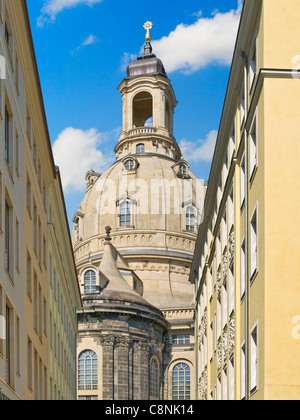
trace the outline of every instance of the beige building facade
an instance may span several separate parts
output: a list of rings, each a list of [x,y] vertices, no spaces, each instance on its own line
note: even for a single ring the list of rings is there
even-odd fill
[[[196,319],[197,399],[215,400],[300,399],[299,324],[299,229],[298,216],[299,204],[299,114],[297,107],[300,90],[298,69],[299,59],[299,47],[297,42],[298,26],[300,11],[299,2],[291,0],[245,0],[211,172],[204,209],[204,221],[200,228],[190,280],[195,285],[196,301]]]
[[[0,267],[1,272],[0,281],[0,377],[1,399],[45,400],[51,398],[75,398],[75,368],[74,343],[77,330],[76,321],[76,309],[80,308],[81,304],[66,215],[62,210],[64,206],[62,191],[58,186],[60,181],[53,159],[28,16],[26,2],[19,0],[0,1],[0,30],[1,64],[0,107],[1,121],[0,186],[0,253],[2,260]],[[53,307],[50,268],[50,252],[55,249],[55,263],[60,276],[61,292],[59,300],[61,304],[57,310]],[[63,321],[65,332],[61,328],[54,333],[50,323],[51,313],[55,318],[62,309],[64,314]],[[50,376],[58,364],[61,369],[56,373],[55,380],[59,390],[55,395],[52,391]],[[59,358],[51,359],[51,344],[53,340],[60,346]],[[51,211],[55,218],[54,228],[49,218]],[[63,378],[69,384],[65,387]]]

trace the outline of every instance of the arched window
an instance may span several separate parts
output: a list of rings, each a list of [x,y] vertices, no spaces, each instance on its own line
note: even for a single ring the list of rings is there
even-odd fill
[[[173,400],[191,400],[191,374],[190,367],[185,363],[179,363],[174,367],[173,372],[173,379],[172,383],[173,393]]]
[[[85,294],[89,294],[96,293],[96,275],[95,271],[89,270],[91,271],[87,271],[84,276],[84,292]]]
[[[88,350],[81,353],[78,360],[78,386],[79,390],[94,390],[98,389],[98,359],[96,353],[90,350]]]
[[[152,359],[150,363],[150,397],[157,398],[159,398],[159,365],[157,361],[158,360]]]
[[[188,206],[186,210],[186,231],[193,232],[195,231],[196,221],[196,217],[195,210],[196,209],[191,206]]]
[[[119,214],[120,220],[120,227],[129,227],[132,225],[131,218],[131,206],[130,202],[127,201],[120,204],[120,216]]]
[[[138,144],[136,147],[136,153],[139,154],[144,153],[145,151],[145,145],[143,144]]]

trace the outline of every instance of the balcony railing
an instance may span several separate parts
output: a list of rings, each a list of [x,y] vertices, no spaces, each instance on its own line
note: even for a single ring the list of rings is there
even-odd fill
[[[152,127],[143,127],[139,128],[136,128],[132,130],[129,131],[129,135],[131,136],[140,135],[147,135],[154,134],[156,132],[156,128]]]

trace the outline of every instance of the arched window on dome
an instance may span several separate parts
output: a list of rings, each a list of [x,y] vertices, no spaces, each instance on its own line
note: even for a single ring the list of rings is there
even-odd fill
[[[136,153],[138,154],[145,153],[145,145],[143,144],[138,144],[136,147]]]
[[[191,371],[189,366],[185,363],[179,363],[173,368],[172,377],[172,394],[173,400],[191,400]]]
[[[97,290],[96,285],[96,275],[95,271],[92,270],[88,270],[84,275],[84,293],[87,294],[91,294],[96,293]]]
[[[159,399],[159,364],[157,360],[156,359],[152,359],[150,363],[150,397]]]
[[[119,214],[120,222],[120,227],[128,227],[132,226],[132,217],[131,204],[129,201],[125,201],[120,204],[120,216]]]
[[[78,362],[78,390],[98,390],[98,359],[96,353],[90,350],[86,350],[79,355]]]
[[[196,220],[196,210],[194,207],[190,206],[186,208],[186,231],[193,232],[195,232]]]

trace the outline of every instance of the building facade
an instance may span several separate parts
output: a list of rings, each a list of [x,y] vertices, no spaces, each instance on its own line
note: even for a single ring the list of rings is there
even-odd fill
[[[155,320],[155,331],[150,331],[143,352],[145,359],[144,394],[134,393],[134,386],[129,382],[131,365],[127,358],[127,386],[130,390],[129,399],[194,399],[194,315],[193,288],[188,281],[204,198],[204,188],[190,171],[188,163],[183,160],[181,152],[173,134],[173,118],[177,100],[162,63],[152,52],[149,32],[147,31],[145,53],[129,65],[126,77],[119,86],[123,104],[123,130],[115,149],[117,160],[106,173],[100,175],[91,170],[87,175],[87,192],[74,218],[73,242],[76,265],[85,308],[79,315],[79,339],[78,354],[79,366],[85,356],[94,357],[97,370],[102,376],[102,384],[109,384],[103,391],[100,385],[91,394],[90,383],[86,386],[79,371],[78,396],[82,399],[91,397],[105,399],[123,398],[124,394],[116,383],[107,378],[105,351],[108,351],[106,341],[107,326],[102,330],[99,323],[102,312],[99,305],[105,295],[105,288],[101,281],[103,274],[103,257],[106,244],[105,229],[110,226],[111,249],[119,255],[115,263],[123,280],[131,290],[130,294],[138,294],[139,307],[150,308],[160,320],[160,328]],[[130,357],[140,359],[137,352],[142,351],[134,329],[133,314],[124,318],[113,310],[108,316],[113,331],[109,351],[119,353],[120,334],[127,338]],[[93,308],[98,337],[91,341],[91,324],[85,312],[91,313],[90,304]],[[142,331],[150,319],[147,314],[148,321],[141,319],[138,330]],[[110,375],[117,380],[119,374],[111,367]],[[156,364],[151,374],[151,364],[154,356]],[[148,21],[144,28],[150,29],[152,24]],[[149,392],[156,383],[154,395]],[[113,330],[120,323],[119,331]]]
[[[204,208],[204,221],[200,227],[190,279],[195,286],[196,299],[195,332],[196,336],[197,382],[197,398],[215,400],[300,399],[299,320],[299,299],[300,293],[298,256],[300,251],[298,214],[299,204],[299,157],[299,114],[297,106],[300,91],[298,67],[299,61],[297,39],[300,11],[299,2],[291,0],[245,0],[233,60]]]
[[[1,257],[0,272],[0,399],[13,399],[40,400],[51,398],[51,381],[50,374],[57,364],[64,367],[58,372],[59,378],[66,377],[67,359],[70,363],[68,384],[72,389],[72,393],[62,387],[60,396],[74,398],[75,368],[76,360],[74,356],[74,337],[77,331],[75,309],[81,308],[81,303],[66,216],[62,210],[64,203],[61,189],[58,188],[59,178],[53,159],[31,33],[26,3],[22,0],[8,0],[0,2],[0,45],[1,51],[0,114],[1,146],[0,159],[0,253]],[[51,314],[55,314],[52,304],[50,277],[50,253],[55,245],[60,249],[55,258],[61,280],[61,293],[67,303],[61,307],[68,322],[68,338],[62,332],[58,340],[50,324]],[[59,359],[51,360],[51,340],[59,343],[63,355]],[[50,227],[50,207],[55,215],[55,227]],[[67,341],[72,344],[69,350]]]

